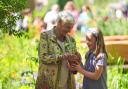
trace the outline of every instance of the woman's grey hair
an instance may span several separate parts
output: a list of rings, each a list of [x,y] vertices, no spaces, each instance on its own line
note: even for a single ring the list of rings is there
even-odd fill
[[[67,23],[74,24],[75,22],[74,18],[69,12],[65,11],[62,11],[58,13],[57,20],[57,24],[60,20],[61,21],[65,23]]]

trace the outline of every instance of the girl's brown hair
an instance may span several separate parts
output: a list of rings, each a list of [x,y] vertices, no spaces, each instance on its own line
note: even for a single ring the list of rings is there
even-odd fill
[[[105,46],[105,44],[102,32],[101,31],[99,28],[93,28],[92,30],[91,28],[89,32],[96,38],[96,48],[94,52],[94,54],[95,54],[97,59],[99,59],[100,55],[100,53],[105,53],[108,58],[107,52]]]

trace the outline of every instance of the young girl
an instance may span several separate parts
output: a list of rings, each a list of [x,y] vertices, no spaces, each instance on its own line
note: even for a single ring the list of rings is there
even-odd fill
[[[87,32],[86,37],[87,47],[88,45],[89,51],[86,53],[85,58],[86,60],[85,65],[86,66],[82,67],[78,64],[75,64],[71,67],[73,67],[80,73],[84,75],[83,84],[83,89],[107,89],[107,83],[106,85],[107,79],[107,74],[106,70],[107,62],[107,53],[105,47],[104,41],[102,33],[99,29],[95,28],[93,29],[91,29]]]

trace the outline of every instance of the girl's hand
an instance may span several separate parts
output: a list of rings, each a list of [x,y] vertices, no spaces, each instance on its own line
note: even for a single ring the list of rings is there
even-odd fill
[[[73,68],[79,72],[82,72],[84,69],[80,66],[81,65],[76,63],[72,65],[72,69]]]
[[[76,71],[75,67],[74,69],[68,62],[68,69],[71,71]]]
[[[77,72],[75,68],[73,68],[68,62],[68,69],[69,69],[71,73],[76,74],[77,74]]]

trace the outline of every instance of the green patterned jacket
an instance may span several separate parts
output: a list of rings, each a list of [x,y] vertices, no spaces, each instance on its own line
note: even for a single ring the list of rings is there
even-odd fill
[[[55,33],[54,35],[54,30],[55,29],[51,30],[41,33],[40,41],[39,54],[39,58],[40,62],[39,66],[38,75],[36,83],[36,89],[59,89],[58,84],[59,82],[61,69],[62,61],[59,59],[58,58],[59,55],[63,55],[63,51],[60,45],[57,40]],[[72,36],[66,35],[66,41],[64,42],[65,52],[72,53],[76,52],[76,44],[75,40],[71,37]],[[69,72],[69,77],[67,82],[68,82],[69,89],[75,89],[75,84],[74,75]]]

